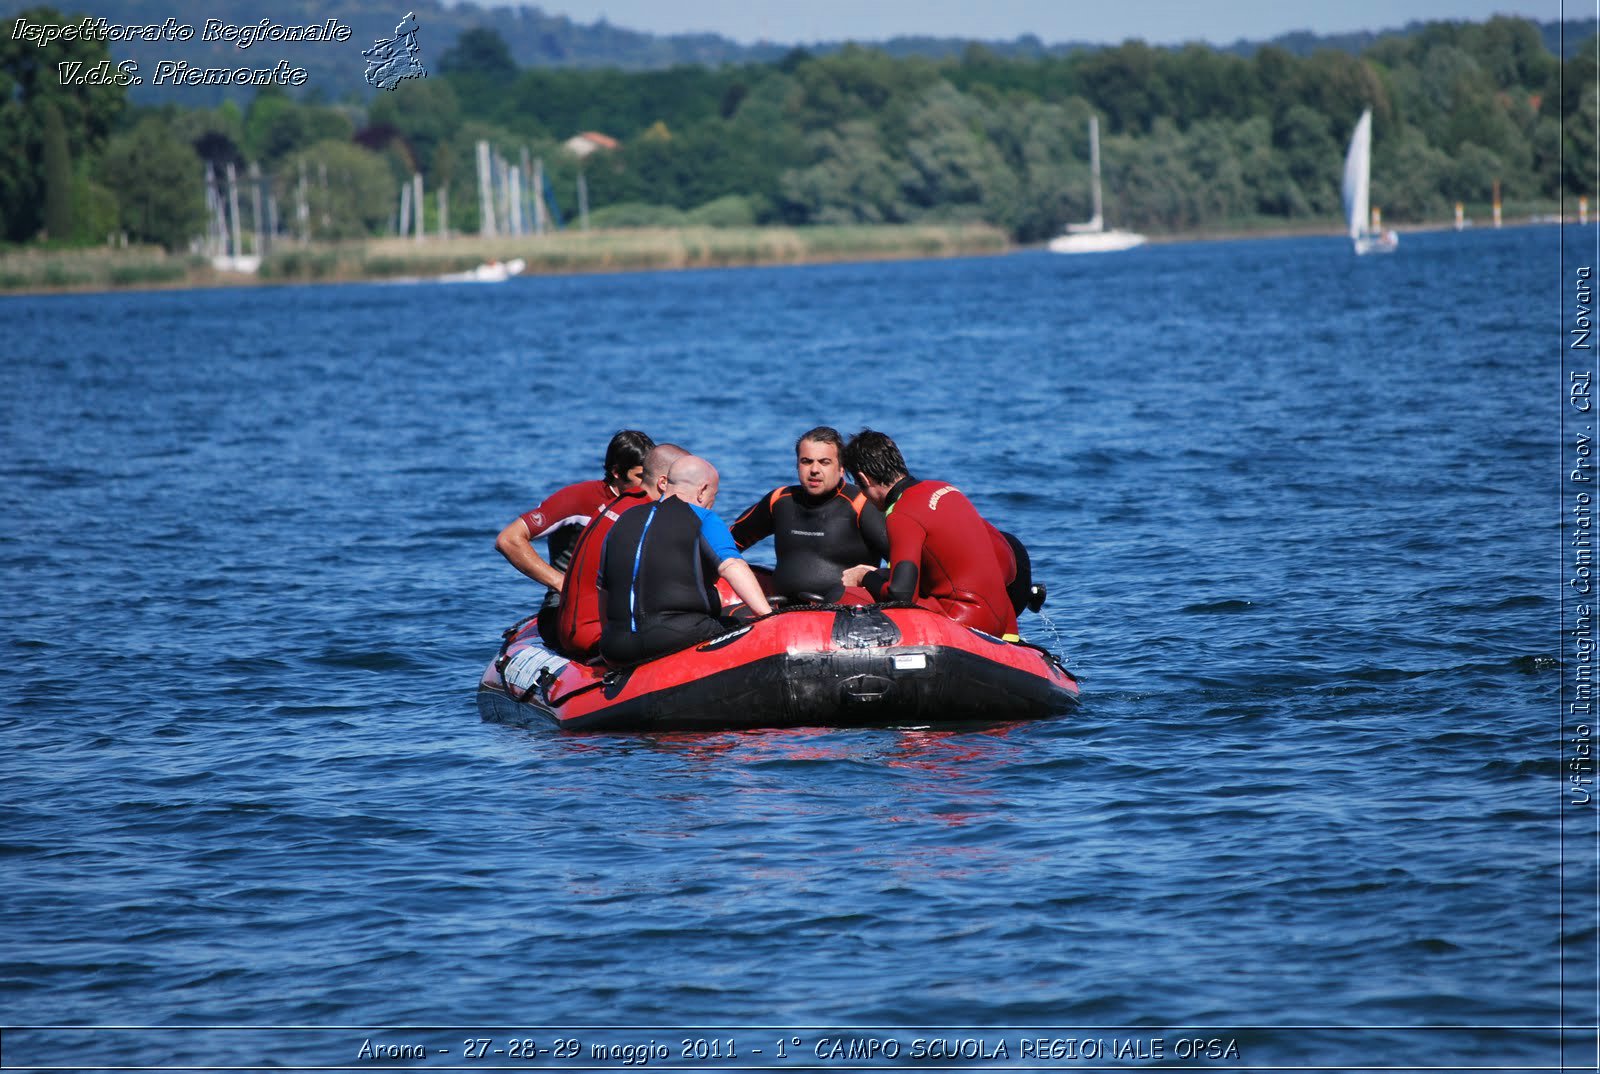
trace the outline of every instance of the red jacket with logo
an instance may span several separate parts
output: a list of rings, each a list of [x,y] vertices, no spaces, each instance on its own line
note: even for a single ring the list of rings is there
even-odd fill
[[[938,481],[919,481],[908,476],[891,490],[886,513],[890,548],[888,569],[868,577],[868,587],[879,600],[913,600],[920,605],[943,612],[955,621],[996,636],[1017,633],[1016,616],[1005,587],[1016,572],[1015,558],[1003,537],[956,487]]]

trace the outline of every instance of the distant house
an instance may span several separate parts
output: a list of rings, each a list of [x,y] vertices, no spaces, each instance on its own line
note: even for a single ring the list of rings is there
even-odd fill
[[[620,147],[620,143],[615,139],[598,132],[588,131],[577,134],[563,143],[566,150],[581,159],[586,157],[597,151],[614,151]]]

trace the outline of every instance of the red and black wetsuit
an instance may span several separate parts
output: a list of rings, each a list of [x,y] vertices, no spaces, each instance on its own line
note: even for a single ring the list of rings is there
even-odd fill
[[[877,565],[888,553],[889,543],[884,516],[855,486],[843,482],[832,491],[815,497],[798,484],[774,490],[744,512],[729,528],[741,551],[771,535],[774,539],[776,563],[772,587],[775,594],[794,599],[817,598],[827,601],[837,600],[843,589],[841,575],[845,569],[862,564]]]
[[[1017,566],[1008,542],[954,486],[934,481],[920,481],[908,475],[889,491],[886,512],[890,549],[888,569],[870,573],[864,583],[878,601],[910,601],[943,612],[956,621],[998,637],[1017,633],[1016,613],[1006,587]]]
[[[593,480],[566,485],[520,517],[533,541],[548,537],[548,563],[557,570],[565,572],[576,544],[584,529],[616,495],[605,480]],[[540,636],[549,647],[559,648],[557,621],[562,591],[551,589],[545,593],[538,617]]]
[[[605,507],[583,530],[572,548],[560,596],[554,647],[570,658],[586,661],[598,657],[602,619],[597,583],[605,540],[613,525],[623,513],[650,501],[642,488],[626,489]]]

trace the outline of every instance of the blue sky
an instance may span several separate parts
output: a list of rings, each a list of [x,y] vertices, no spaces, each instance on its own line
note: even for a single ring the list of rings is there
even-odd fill
[[[1047,42],[1077,40],[1109,44],[1136,37],[1157,45],[1199,40],[1225,45],[1241,38],[1264,39],[1297,29],[1326,33],[1398,27],[1413,19],[1484,19],[1499,13],[1550,20],[1593,17],[1600,2],[1548,0],[1321,0],[1305,5],[1269,0],[871,0],[533,0],[543,10],[589,24],[603,17],[615,25],[657,33],[712,31],[746,43],[765,39],[784,44],[845,39],[872,40],[907,34],[1008,39],[1031,32]]]

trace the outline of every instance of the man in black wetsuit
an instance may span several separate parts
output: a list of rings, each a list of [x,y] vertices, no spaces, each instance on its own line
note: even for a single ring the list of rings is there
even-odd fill
[[[804,602],[835,602],[843,593],[842,572],[856,566],[876,567],[890,546],[884,516],[857,488],[845,482],[841,461],[843,439],[835,429],[824,426],[805,432],[795,444],[799,484],[773,490],[743,513],[730,529],[741,551],[769,536],[774,536],[776,567],[771,583],[772,593],[790,600]]]
[[[735,625],[720,616],[721,602],[716,586],[717,577],[727,578],[736,595],[758,616],[771,611],[754,576],[738,551],[726,525],[710,510],[718,491],[718,474],[708,461],[688,454],[670,466],[662,498],[646,508],[643,504],[619,516],[604,541],[598,578],[602,625],[599,650],[603,660],[614,666],[636,664],[717,636]]]

